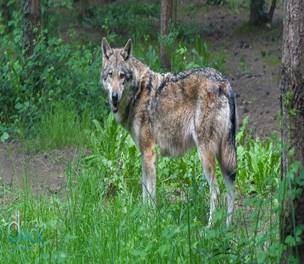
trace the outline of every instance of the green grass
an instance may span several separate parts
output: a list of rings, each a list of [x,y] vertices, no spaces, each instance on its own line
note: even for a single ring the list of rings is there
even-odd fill
[[[24,144],[27,151],[36,152],[50,149],[61,148],[65,146],[83,146],[88,140],[88,132],[90,128],[90,122],[89,115],[87,112],[83,112],[80,116],[76,113],[73,106],[69,104],[65,104],[63,103],[58,103],[53,106],[50,111],[43,114],[40,120],[36,123],[32,129],[34,135],[29,139],[25,139]]]
[[[0,212],[0,236],[1,242],[0,263],[160,263],[277,263],[281,248],[278,236],[278,196],[279,150],[273,140],[257,141],[247,135],[246,127],[242,128],[238,136],[239,148],[239,177],[237,181],[237,207],[235,215],[235,224],[229,228],[225,228],[225,215],[224,188],[221,180],[222,195],[214,226],[210,229],[206,228],[209,206],[209,193],[206,182],[201,176],[202,171],[197,154],[193,152],[180,159],[160,158],[158,163],[157,202],[156,207],[145,205],[141,202],[140,169],[139,154],[127,133],[110,117],[102,124],[94,120],[94,128],[91,128],[87,145],[91,151],[90,155],[82,159],[80,163],[67,168],[67,187],[60,197],[55,195],[34,197],[29,189],[14,192],[4,187],[1,200],[5,200]],[[18,208],[22,214],[21,230],[19,234],[9,229],[12,214]],[[51,125],[62,119],[53,117],[46,120],[44,129],[57,140],[55,131],[60,129]]]
[[[274,67],[278,67],[281,63],[281,61],[280,57],[279,57],[275,55],[266,55],[264,56],[263,57],[264,61],[269,65]]]
[[[240,58],[240,70],[242,74],[248,74],[252,71],[251,70],[249,63],[246,60],[246,59],[244,55],[243,54]]]

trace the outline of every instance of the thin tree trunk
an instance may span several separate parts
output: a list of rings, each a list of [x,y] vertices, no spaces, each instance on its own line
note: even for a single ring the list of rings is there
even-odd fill
[[[271,5],[268,15],[268,22],[271,23],[273,19],[274,11],[276,7],[277,0],[273,0],[271,4]]]
[[[36,41],[40,31],[41,19],[41,14],[40,1],[38,0],[23,0],[23,46],[26,51],[26,55],[31,55],[33,53],[35,42]]]
[[[282,179],[286,182],[288,182],[287,173],[290,165],[293,160],[300,161],[303,171],[304,165],[304,15],[304,0],[286,0],[284,3],[284,20],[283,43],[281,80],[280,84],[281,94],[282,129],[281,133],[282,137],[283,147],[281,164],[282,174]],[[304,224],[304,186],[297,185],[294,181],[294,183],[288,183],[288,187],[289,191],[294,192],[295,188],[299,191],[297,197],[293,199],[289,196],[287,196],[283,205],[280,223],[280,229],[281,241],[284,243],[288,235],[294,237],[295,228]],[[289,245],[282,255],[281,263],[289,263],[289,257],[291,256],[299,258],[299,263],[304,263],[304,242],[296,246],[292,247]],[[294,155],[291,161],[288,155],[288,149],[294,148]],[[296,175],[296,177],[301,177],[301,170]],[[304,235],[303,231],[301,237],[303,242],[304,240]]]
[[[250,5],[250,23],[254,25],[259,25],[265,23],[267,18],[265,11],[265,0],[251,0]]]
[[[175,0],[173,4],[174,13],[173,11],[174,15],[173,13],[173,22],[175,26],[177,24],[177,20],[178,18],[177,14],[178,0]]]
[[[160,29],[161,27],[160,34],[161,32],[160,51],[160,59],[161,65],[164,69],[169,70],[171,69],[171,63],[170,58],[168,52],[168,48],[166,44],[166,38],[169,32],[169,29],[170,23],[172,19],[172,14],[173,0],[162,0],[161,3],[161,22]]]
[[[250,5],[250,18],[249,22],[254,25],[261,25],[267,23],[271,23],[273,18],[274,12],[276,5],[277,0],[272,0],[272,2],[268,14],[265,10],[265,0],[251,0]]]
[[[1,0],[1,11],[3,18],[4,21],[6,26],[8,25],[8,21],[10,20],[10,12],[8,4],[8,2],[3,0],[2,2]]]

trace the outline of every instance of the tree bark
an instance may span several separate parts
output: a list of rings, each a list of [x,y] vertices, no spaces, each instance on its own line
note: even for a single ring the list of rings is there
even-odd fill
[[[23,3],[23,46],[25,50],[27,55],[29,55],[33,54],[35,43],[40,32],[41,18],[41,12],[40,1],[38,0],[23,0],[22,5]]]
[[[288,183],[287,173],[289,169],[289,165],[295,160],[300,161],[301,170],[296,174],[296,178],[303,177],[300,172],[304,167],[304,15],[304,0],[285,0],[284,5],[283,49],[282,54],[282,64],[280,88],[281,90],[281,102],[282,128],[281,132],[283,148],[281,163],[282,180]],[[287,188],[294,193],[295,187],[298,191],[298,195],[293,199],[287,195],[283,204],[282,212],[280,222],[280,231],[281,241],[284,243],[288,235],[294,237],[295,228],[304,224],[304,186],[299,185],[295,182],[288,184]],[[298,258],[300,263],[304,263],[304,232],[301,233],[302,242],[293,247],[288,245],[281,258],[281,263],[289,263],[288,259],[292,256]],[[294,148],[294,154],[292,158],[288,156],[288,149]]]
[[[168,49],[169,48],[166,43],[166,37],[168,36],[170,23],[172,19],[172,14],[173,0],[162,0],[161,3],[161,20],[160,31],[161,35],[160,48],[160,61],[161,65],[164,69],[169,70],[171,69],[171,63],[169,54]]]

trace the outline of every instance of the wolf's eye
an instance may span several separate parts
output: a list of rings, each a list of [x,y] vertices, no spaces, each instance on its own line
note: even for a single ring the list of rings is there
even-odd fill
[[[125,78],[125,74],[122,72],[119,74],[120,78],[120,79],[124,79]]]
[[[111,70],[109,73],[108,71],[108,76],[111,77],[112,77],[113,73]]]

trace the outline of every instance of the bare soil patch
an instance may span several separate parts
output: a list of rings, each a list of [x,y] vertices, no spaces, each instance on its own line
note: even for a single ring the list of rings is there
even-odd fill
[[[78,150],[74,148],[65,148],[61,150],[53,150],[35,154],[26,152],[19,143],[6,143],[4,144],[0,144],[0,176],[4,184],[14,188],[12,189],[29,187],[35,193],[46,193],[44,192],[55,193],[60,192],[66,184],[66,171],[68,164],[76,162],[80,154]]]

